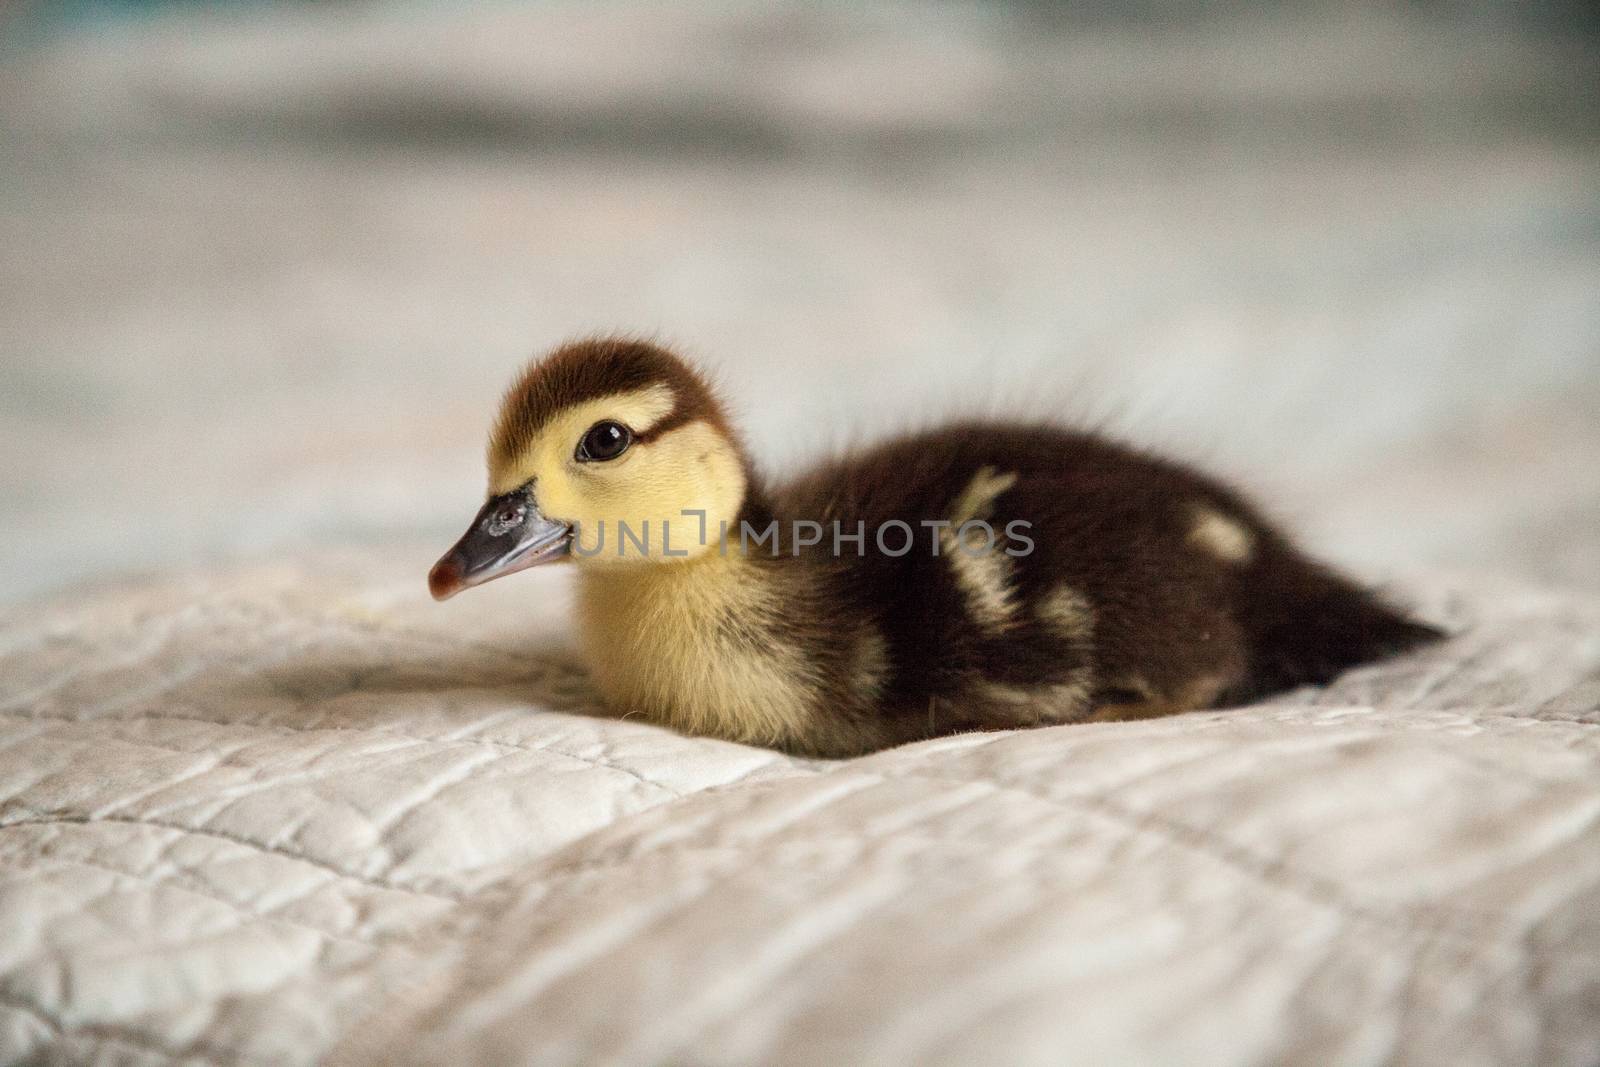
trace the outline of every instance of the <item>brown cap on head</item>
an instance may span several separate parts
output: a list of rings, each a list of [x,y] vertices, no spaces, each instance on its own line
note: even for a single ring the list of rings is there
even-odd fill
[[[569,343],[531,364],[507,392],[490,443],[491,461],[508,461],[528,446],[538,431],[558,411],[584,401],[664,385],[672,389],[674,409],[639,439],[647,440],[694,421],[705,421],[729,434],[727,422],[709,386],[683,360],[661,347],[647,342],[621,338],[598,338]]]

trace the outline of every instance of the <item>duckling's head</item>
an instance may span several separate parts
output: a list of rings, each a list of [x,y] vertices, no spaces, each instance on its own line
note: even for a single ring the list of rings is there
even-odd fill
[[[719,549],[719,523],[734,524],[745,498],[748,476],[742,450],[709,386],[687,363],[658,345],[623,338],[569,343],[529,366],[505,396],[488,448],[489,497],[464,536],[434,567],[428,579],[433,597],[441,600],[467,587],[543,563],[569,558],[584,565],[675,563]]]

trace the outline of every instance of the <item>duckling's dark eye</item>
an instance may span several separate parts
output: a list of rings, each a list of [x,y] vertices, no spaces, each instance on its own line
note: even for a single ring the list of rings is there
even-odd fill
[[[575,456],[579,462],[604,461],[614,459],[622,454],[632,442],[631,432],[625,425],[612,421],[603,421],[590,428],[580,441]]]

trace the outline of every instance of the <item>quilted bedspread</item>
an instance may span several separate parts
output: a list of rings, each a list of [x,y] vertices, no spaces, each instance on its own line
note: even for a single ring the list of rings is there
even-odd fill
[[[276,1064],[745,1063],[1285,1063],[1592,1064],[1600,1047],[1600,601],[1434,577],[1426,607],[1459,633],[1443,647],[1260,706],[1152,721],[955,736],[840,762],[803,760],[602,717],[558,629],[564,575],[535,575],[433,611],[413,575],[352,558],[139,586],[10,615],[0,633],[0,1062]]]
[[[416,3],[123,5],[141,15],[82,28],[55,21],[112,4],[0,3],[0,1065],[902,1065],[1598,1065],[1600,1056],[1600,173],[1596,39],[1561,33],[1562,4],[1389,5]],[[1088,417],[1241,482],[1321,555],[1393,590],[1455,635],[1441,646],[1261,705],[1157,720],[951,737],[834,763],[684,736],[601,713],[566,629],[569,574],[533,572],[433,605],[422,576],[481,503],[482,445],[497,393],[532,349],[610,328],[660,335],[712,365],[763,468],[782,474],[819,447],[964,410]]]

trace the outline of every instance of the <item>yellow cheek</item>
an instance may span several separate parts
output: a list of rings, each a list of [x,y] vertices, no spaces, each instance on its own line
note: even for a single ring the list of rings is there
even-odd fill
[[[550,477],[548,495],[543,480],[538,493],[541,507],[548,515],[579,525],[579,558],[608,562],[689,558],[718,549],[720,523],[734,523],[746,489],[742,466],[730,444],[709,425],[693,422],[655,441],[637,446],[615,464],[595,464]]]

